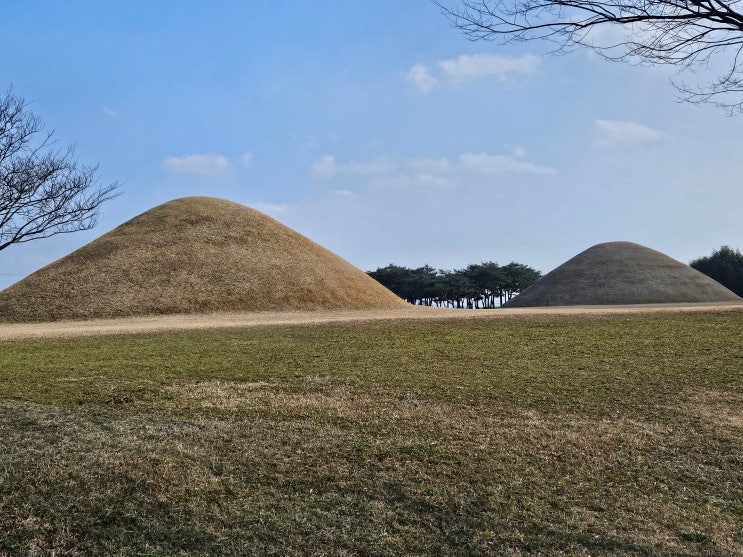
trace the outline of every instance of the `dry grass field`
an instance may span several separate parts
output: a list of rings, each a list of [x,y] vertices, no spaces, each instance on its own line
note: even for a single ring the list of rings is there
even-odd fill
[[[595,313],[514,313],[478,318],[389,319],[93,336],[0,340],[0,555],[579,555],[736,556],[743,552],[743,308],[717,310]]]

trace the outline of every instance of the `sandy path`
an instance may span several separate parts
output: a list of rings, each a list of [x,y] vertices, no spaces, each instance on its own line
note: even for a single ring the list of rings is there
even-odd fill
[[[0,340],[73,337],[219,328],[238,328],[277,325],[314,324],[337,322],[353,322],[392,319],[488,318],[492,319],[524,315],[547,314],[596,314],[664,311],[702,311],[714,309],[743,310],[743,303],[723,304],[675,304],[616,306],[583,306],[482,310],[461,310],[421,307],[373,310],[241,313],[171,315],[76,321],[65,321],[45,323],[0,324]]]

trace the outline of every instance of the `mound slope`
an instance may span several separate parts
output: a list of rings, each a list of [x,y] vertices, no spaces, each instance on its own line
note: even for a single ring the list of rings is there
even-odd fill
[[[507,303],[504,307],[518,307],[666,303],[730,302],[743,300],[726,288],[700,272],[655,250],[631,242],[610,242],[596,245],[575,256],[546,275]]]
[[[229,201],[206,197],[189,197],[168,202],[143,213],[65,257],[41,269],[0,293],[0,321],[37,321],[142,315],[239,311],[270,311],[385,308],[406,306],[401,299],[346,261],[296,232],[254,209]]]

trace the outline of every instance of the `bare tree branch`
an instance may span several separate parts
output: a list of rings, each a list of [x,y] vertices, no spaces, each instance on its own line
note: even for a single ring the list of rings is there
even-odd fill
[[[446,6],[444,0],[433,0],[452,24],[472,40],[493,40],[503,43],[539,40],[550,41],[554,46],[552,53],[567,52],[579,47],[588,47],[610,60],[658,65],[673,65],[686,70],[692,70],[709,65],[715,60],[722,60],[726,69],[712,82],[700,88],[687,87],[683,84],[675,84],[684,100],[694,103],[713,103],[731,114],[743,112],[743,14],[739,7],[743,0],[462,0],[453,7]],[[603,43],[597,35],[598,29],[615,29],[621,31],[621,38]]]
[[[118,182],[99,187],[95,175],[98,168],[80,165],[74,156],[73,147],[63,151],[53,149],[53,132],[42,133],[42,121],[28,110],[24,99],[14,96],[10,90],[0,101],[0,251],[11,245],[48,237],[58,234],[90,229],[97,223],[99,207],[106,201],[118,195]]]

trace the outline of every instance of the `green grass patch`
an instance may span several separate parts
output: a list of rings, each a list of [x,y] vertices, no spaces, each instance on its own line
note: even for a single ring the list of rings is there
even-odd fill
[[[736,311],[374,322],[0,343],[0,554],[87,554],[156,555],[188,554],[365,555],[436,554],[737,555],[743,547],[743,312]]]

